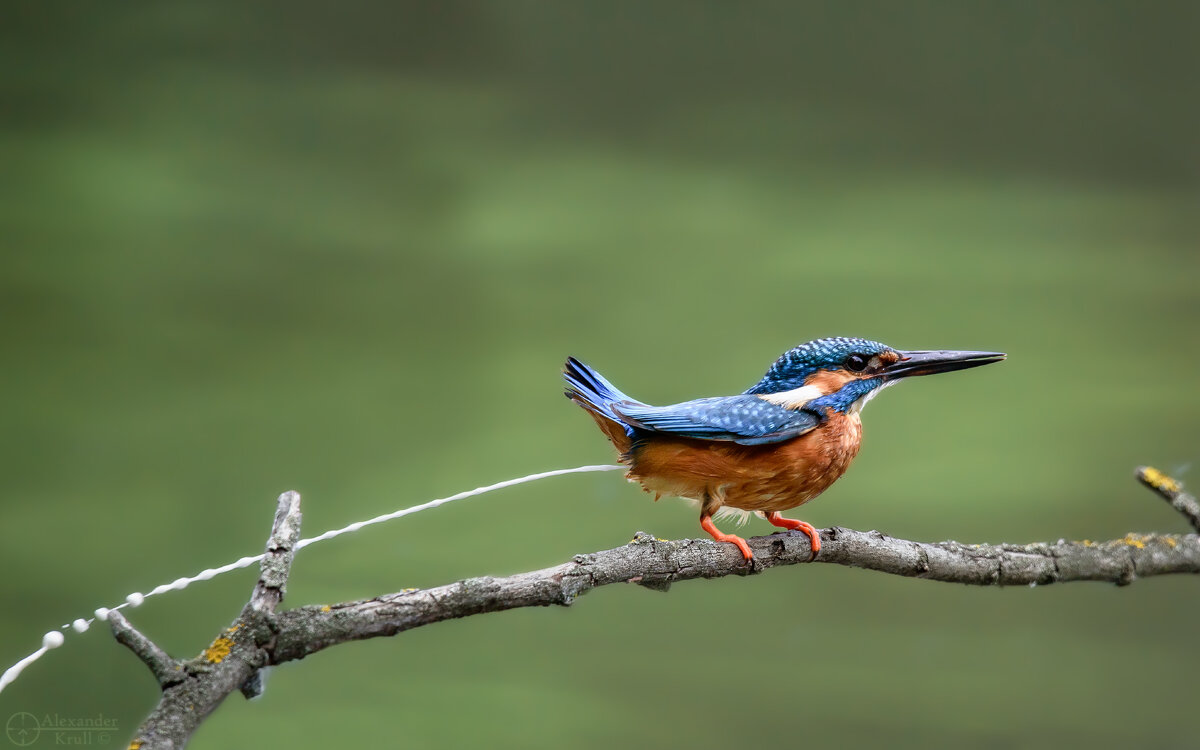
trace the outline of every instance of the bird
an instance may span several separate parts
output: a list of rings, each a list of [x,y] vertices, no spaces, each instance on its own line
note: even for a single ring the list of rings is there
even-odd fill
[[[861,410],[877,393],[910,377],[962,370],[1002,361],[1007,355],[999,352],[942,350],[902,351],[865,338],[833,337],[813,340],[783,352],[757,383],[739,395],[702,398],[664,406],[652,406],[625,395],[593,368],[570,356],[564,366],[565,396],[587,411],[618,452],[620,462],[629,467],[625,477],[656,497],[677,496],[699,505],[701,527],[718,542],[734,543],[748,562],[754,558],[744,538],[719,531],[712,521],[714,517],[758,515],[776,527],[803,532],[810,540],[812,560],[820,553],[821,537],[811,524],[780,515],[817,497],[844,474],[862,446]]]

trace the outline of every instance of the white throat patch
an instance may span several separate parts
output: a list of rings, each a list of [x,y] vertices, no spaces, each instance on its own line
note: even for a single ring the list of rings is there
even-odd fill
[[[823,395],[822,391],[815,385],[808,385],[788,391],[769,394],[759,394],[759,398],[787,409],[794,410],[802,408],[810,401]]]
[[[891,386],[899,382],[898,380],[891,380],[883,382],[880,386],[873,389],[850,404],[847,412],[853,414],[859,414],[865,408],[866,404],[880,392],[886,388]]]

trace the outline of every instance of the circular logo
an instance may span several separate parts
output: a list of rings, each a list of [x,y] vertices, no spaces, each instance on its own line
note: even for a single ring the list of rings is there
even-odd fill
[[[6,733],[9,740],[14,744],[20,746],[27,746],[32,744],[38,739],[41,730],[38,718],[34,715],[27,712],[19,712],[10,716],[6,724]]]

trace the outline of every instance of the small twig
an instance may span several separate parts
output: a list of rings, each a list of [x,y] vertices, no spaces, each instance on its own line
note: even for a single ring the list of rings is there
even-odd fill
[[[260,613],[273,613],[285,594],[287,581],[294,556],[294,548],[300,537],[302,515],[300,511],[300,494],[290,490],[280,495],[271,533],[264,558],[261,563],[261,573],[248,606],[254,611]]]
[[[1147,466],[1137,468],[1136,475],[1138,480],[1168,501],[1175,510],[1184,515],[1196,532],[1200,533],[1200,502],[1184,490],[1182,483],[1157,469]]]
[[[271,632],[270,637],[258,645],[266,659],[262,667],[256,670],[240,685],[240,690],[247,699],[259,698],[264,692],[265,684],[262,670],[269,662],[269,654],[274,646],[274,615],[277,606],[285,595],[287,582],[301,530],[300,494],[290,490],[280,495],[266,552],[260,567],[260,576],[251,597],[240,619],[247,622],[266,621]]]
[[[128,648],[146,664],[162,688],[182,681],[181,663],[173,659],[150,639],[132,626],[119,610],[110,610],[108,617],[108,622],[117,641]]]

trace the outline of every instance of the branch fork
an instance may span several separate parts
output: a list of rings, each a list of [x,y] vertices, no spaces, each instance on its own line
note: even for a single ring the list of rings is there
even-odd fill
[[[175,660],[134,627],[117,611],[110,612],[109,619],[115,638],[127,647],[145,663],[163,690],[162,697],[154,710],[138,729],[131,746],[148,750],[152,748],[182,748],[199,725],[233,690],[240,689],[248,699],[262,694],[263,684],[261,670],[272,663],[271,655],[277,630],[275,611],[284,594],[296,543],[300,540],[300,495],[294,492],[286,492],[279,496],[271,533],[260,569],[260,575],[249,600],[237,619],[227,628],[198,656],[189,660]]]

